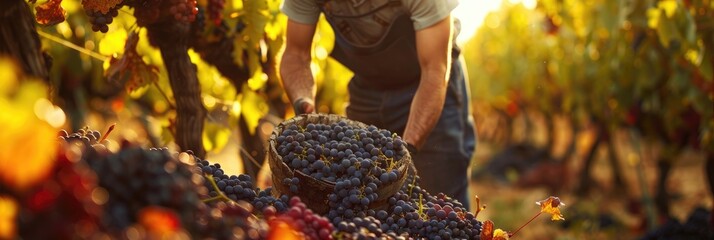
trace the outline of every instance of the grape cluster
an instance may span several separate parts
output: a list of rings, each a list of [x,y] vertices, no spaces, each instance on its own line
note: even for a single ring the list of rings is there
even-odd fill
[[[76,152],[72,153],[74,147],[66,144],[61,147],[55,159],[49,178],[43,181],[40,185],[17,197],[21,206],[18,219],[19,233],[24,239],[68,239],[77,238],[90,239],[102,236],[101,227],[97,224],[101,218],[102,210],[102,199],[97,198],[97,193],[102,191],[97,185],[97,177],[85,163],[76,159]],[[4,187],[0,182],[0,193]]]
[[[478,239],[481,231],[481,222],[477,221],[474,215],[463,208],[462,204],[442,194],[432,195],[420,187],[418,176],[412,173],[406,176],[407,181],[397,193],[387,199],[386,206],[371,204],[379,199],[378,190],[399,179],[399,161],[408,153],[402,139],[386,130],[381,130],[373,126],[362,128],[350,126],[345,120],[330,124],[320,124],[310,123],[304,126],[288,125],[276,139],[278,144],[276,151],[283,157],[283,162],[291,168],[313,178],[334,183],[334,192],[327,194],[329,209],[326,216],[337,229],[337,234],[347,238],[417,238],[440,239]],[[285,178],[282,182],[294,194],[299,191],[299,178]]]
[[[397,180],[398,172],[397,168],[399,161],[406,153],[404,143],[399,136],[393,135],[387,130],[380,130],[373,125],[366,128],[358,128],[350,126],[345,120],[330,124],[317,124],[309,123],[302,129],[296,125],[289,125],[276,139],[279,145],[276,150],[283,158],[284,163],[293,169],[308,175],[314,178],[336,183],[339,189],[341,185],[349,189],[353,185],[365,185],[368,183],[359,180],[374,177],[378,186],[392,182]]]
[[[432,239],[478,239],[481,231],[482,225],[480,221],[476,220],[476,216],[464,209],[462,204],[456,200],[449,197],[442,193],[432,195],[419,186],[419,177],[410,173],[407,177],[406,184],[403,185],[399,192],[389,199],[391,214],[390,216],[396,224],[383,225],[383,230],[388,233],[393,233],[402,234],[406,233],[410,236],[417,236]],[[384,230],[386,226],[388,230]]]
[[[327,195],[329,210],[327,217],[337,224],[343,219],[351,219],[358,216],[379,198],[377,190],[381,187],[398,180],[399,170],[399,160],[407,153],[401,138],[386,130],[380,130],[374,126],[363,128],[351,126],[345,120],[329,124],[319,124],[309,123],[303,128],[296,125],[289,125],[276,139],[278,143],[277,151],[283,158],[284,163],[293,169],[315,178],[335,183],[334,192]],[[283,184],[287,185],[293,194],[298,192],[299,178],[283,179]]]
[[[180,161],[174,157],[165,149],[156,149],[148,150],[137,147],[125,146],[116,153],[97,159],[89,159],[89,164],[100,178],[99,185],[106,190],[109,199],[104,206],[104,216],[103,223],[112,232],[120,231],[135,223],[137,219],[137,213],[143,208],[149,206],[159,206],[174,210],[180,218],[182,225],[191,231],[202,203],[199,197],[199,192],[205,192],[199,180],[201,179],[189,164]]]
[[[207,9],[208,17],[216,26],[220,26],[222,21],[224,5],[225,5],[225,0],[208,0]]]
[[[287,178],[283,179],[283,184],[289,186],[289,188],[290,192],[294,194],[298,193],[299,189],[298,186],[300,181],[299,180],[297,177],[293,177],[291,178]]]
[[[282,194],[280,198],[276,198],[271,195],[272,188],[269,187],[264,190],[259,192],[257,197],[253,200],[252,204],[257,212],[261,213],[267,218],[274,216],[279,213],[283,213],[287,211],[289,206],[289,198],[287,195],[283,195]]]
[[[204,213],[200,217],[197,222],[201,223],[193,237],[199,239],[244,239],[248,240],[259,239],[266,239],[268,227],[266,221],[258,218],[252,214],[253,210],[252,206],[248,202],[242,201],[229,201],[225,202],[218,202]]]
[[[198,11],[196,0],[167,0],[169,3],[169,12],[174,18],[177,21],[185,23],[191,23],[196,19],[196,15]]]
[[[276,198],[271,195],[272,187],[261,191],[255,187],[250,176],[245,174],[235,175],[227,175],[218,163],[211,164],[208,160],[203,160],[195,156],[189,151],[188,153],[193,157],[197,167],[203,174],[204,178],[211,175],[212,179],[205,179],[204,186],[209,190],[207,195],[201,197],[205,199],[215,198],[222,195],[229,199],[233,201],[244,201],[250,203],[254,208],[255,213],[267,215],[273,215],[287,211],[289,197],[283,194],[280,198]]]
[[[284,222],[291,226],[292,229],[299,230],[299,233],[302,234],[305,239],[322,239],[324,240],[333,239],[332,233],[334,229],[333,226],[328,219],[315,213],[311,210],[303,203],[301,201],[299,197],[295,196],[289,200],[290,208],[283,214],[270,220],[272,222]]]
[[[251,177],[248,175],[242,174],[238,176],[225,174],[218,163],[211,164],[206,160],[197,161],[197,165],[203,173],[205,175],[210,175],[213,179],[213,183],[210,181],[204,181],[204,185],[209,189],[209,197],[215,197],[219,196],[218,190],[220,191],[232,200],[242,200],[250,202],[256,197],[256,193]],[[215,183],[218,189],[217,190],[211,185]]]
[[[103,13],[99,11],[95,11],[87,10],[85,14],[89,17],[89,21],[91,22],[93,31],[98,32],[100,31],[105,34],[108,30],[108,24],[111,24],[113,22],[113,18],[119,14],[117,9],[121,6],[117,6],[117,7],[110,9],[107,13]]]
[[[75,132],[70,134],[65,130],[60,130],[59,135],[59,139],[64,140],[68,142],[75,141],[80,141],[89,145],[98,144],[102,137],[100,132],[96,130],[93,130],[86,128],[80,129]]]
[[[387,210],[369,210],[358,212],[356,217],[349,219],[343,219],[339,217],[332,219],[339,233],[353,238],[360,236],[371,238],[401,238],[452,239],[479,239],[482,225],[473,214],[465,210],[460,203],[442,194],[432,196],[418,185],[418,180],[414,181],[415,176],[409,176],[409,182],[393,196],[389,198]]]

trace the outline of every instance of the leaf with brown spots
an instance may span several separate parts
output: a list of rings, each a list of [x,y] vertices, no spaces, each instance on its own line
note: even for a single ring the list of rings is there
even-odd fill
[[[541,206],[541,212],[546,213],[548,213],[552,215],[551,220],[554,221],[560,220],[564,220],[563,216],[560,212],[560,206],[564,206],[565,205],[558,197],[550,196],[550,197],[544,200],[536,202],[536,204]]]
[[[88,10],[94,12],[100,12],[104,14],[108,13],[111,9],[117,7],[124,0],[82,0],[82,4],[85,10]]]
[[[65,21],[65,17],[66,11],[61,6],[62,0],[51,0],[36,7],[36,21],[40,24],[45,26],[54,25]]]
[[[109,68],[104,72],[108,80],[117,83],[126,83],[127,90],[131,92],[154,82],[158,81],[158,68],[152,65],[146,64],[136,50],[136,47],[139,39],[138,32],[132,32],[126,39],[124,54],[119,58],[112,57]]]
[[[491,220],[487,220],[483,222],[482,229],[480,236],[481,240],[492,240],[493,238],[494,230],[494,226],[492,221]]]

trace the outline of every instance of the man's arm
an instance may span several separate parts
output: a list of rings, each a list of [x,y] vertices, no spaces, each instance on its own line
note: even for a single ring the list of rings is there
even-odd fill
[[[452,20],[450,16],[433,25],[416,32],[416,45],[421,71],[420,82],[410,108],[410,112],[406,128],[403,134],[404,141],[419,148],[423,145],[431,131],[438,121],[442,111],[445,100],[451,62],[450,56],[452,44]]]
[[[311,50],[313,37],[316,29],[316,24],[303,24],[288,19],[286,38],[286,45],[281,59],[280,68],[280,72],[282,81],[287,94],[291,102],[297,103],[300,112],[310,113],[314,111],[314,100],[316,93],[316,89],[314,79],[310,68],[311,60]]]

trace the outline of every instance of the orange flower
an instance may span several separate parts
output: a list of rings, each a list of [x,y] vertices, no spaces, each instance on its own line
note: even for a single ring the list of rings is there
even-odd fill
[[[561,220],[565,220],[563,216],[560,212],[560,206],[564,206],[565,205],[558,197],[550,196],[550,197],[544,200],[536,202],[536,204],[541,206],[541,213],[548,213],[552,215],[551,220],[554,221]]]

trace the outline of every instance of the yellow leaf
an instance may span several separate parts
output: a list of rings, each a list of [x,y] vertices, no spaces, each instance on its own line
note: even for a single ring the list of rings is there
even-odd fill
[[[674,15],[677,9],[678,5],[676,1],[674,0],[666,0],[664,1],[660,1],[658,2],[658,6],[659,8],[664,10],[667,17],[670,18]]]
[[[265,99],[253,91],[244,89],[243,93],[243,97],[240,102],[243,116],[246,121],[247,126],[250,134],[254,134],[260,118],[264,117],[268,111],[268,107]]]
[[[550,196],[550,197],[544,200],[536,202],[536,204],[541,206],[541,212],[543,213],[547,213],[552,215],[551,220],[554,221],[561,220],[565,220],[563,216],[561,215],[560,210],[560,206],[564,206],[565,205],[558,197]]]
[[[10,76],[19,76],[12,79],[4,79],[2,85],[9,86],[17,86],[6,90],[0,96],[0,119],[0,125],[4,127],[0,134],[0,181],[17,190],[23,190],[43,180],[49,173],[54,162],[57,148],[57,134],[58,130],[39,118],[55,117],[55,106],[48,106],[51,112],[41,111],[35,112],[38,101],[46,101],[47,86],[38,81],[26,80],[20,84],[20,79],[19,69],[8,61],[0,61],[0,69],[11,70]],[[18,164],[19,160],[23,164]],[[6,64],[10,64],[9,68]]]
[[[4,196],[0,196],[0,239],[14,239],[16,234],[16,227],[15,223],[17,222],[16,217],[18,211],[18,207],[16,201],[9,197]]]
[[[505,231],[501,229],[496,229],[493,233],[493,240],[509,240],[509,234]]]
[[[99,45],[99,53],[106,56],[110,56],[114,54],[120,54],[124,52],[125,46],[126,40],[127,42],[128,35],[127,31],[123,28],[118,28],[118,29],[107,32],[104,37],[100,40]]]
[[[226,127],[219,124],[207,121],[204,128],[203,137],[203,143],[205,147],[206,151],[211,151],[220,152],[227,144],[230,138],[231,134],[230,129]]]
[[[657,28],[657,27],[659,23],[659,19],[661,12],[659,9],[651,8],[652,9],[648,9],[646,13],[648,21],[647,22],[649,27],[653,29]]]

